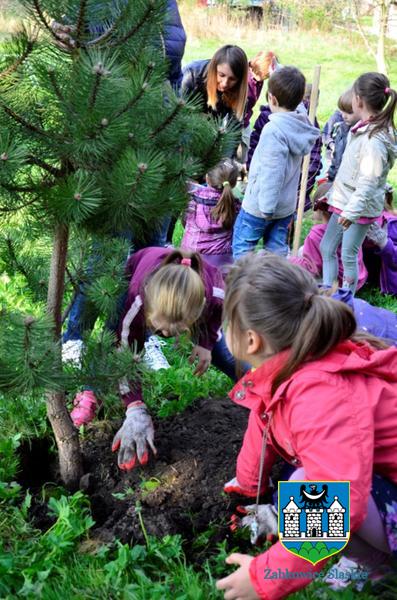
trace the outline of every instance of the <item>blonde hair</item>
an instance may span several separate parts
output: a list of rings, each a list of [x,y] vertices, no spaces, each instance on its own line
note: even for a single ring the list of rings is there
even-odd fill
[[[238,81],[231,90],[222,94],[222,99],[225,104],[232,109],[238,119],[241,120],[244,115],[247,100],[248,90],[248,62],[246,54],[240,47],[231,45],[226,45],[218,49],[212,58],[208,66],[206,87],[208,100],[207,103],[210,108],[215,111],[218,102],[217,79],[217,66],[225,63],[229,65],[231,70]]]
[[[154,327],[153,323],[159,320],[165,320],[171,336],[181,333],[186,327],[191,329],[201,316],[205,302],[205,287],[201,276],[202,270],[202,262],[198,253],[175,250],[168,255],[157,270],[149,276],[144,286],[145,298],[145,318],[149,327]],[[186,264],[181,263],[185,258]]]

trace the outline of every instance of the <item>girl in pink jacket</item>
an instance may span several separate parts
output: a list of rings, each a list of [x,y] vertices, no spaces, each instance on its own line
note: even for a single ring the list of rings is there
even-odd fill
[[[388,347],[376,338],[357,334],[354,316],[349,307],[331,298],[320,295],[316,283],[309,273],[278,256],[251,254],[238,262],[229,273],[223,311],[227,324],[226,341],[235,358],[249,362],[254,368],[244,376],[230,394],[234,401],[250,409],[249,423],[237,462],[236,477],[224,487],[227,492],[235,491],[255,498],[260,480],[265,483],[260,491],[265,492],[272,465],[278,455],[282,457],[293,471],[289,479],[300,481],[350,481],[350,520],[351,538],[345,550],[361,565],[384,565],[397,550],[397,349]],[[323,570],[327,559],[315,565],[288,551],[278,541],[270,549],[254,558],[248,555],[232,554],[226,561],[239,567],[234,573],[218,582],[217,587],[225,591],[225,598],[244,600],[258,598],[278,600],[309,584],[314,578],[266,578],[265,574],[287,569],[291,572],[318,572]],[[262,478],[259,474],[263,433],[266,428],[267,436]],[[268,523],[274,518],[275,508],[265,505]]]

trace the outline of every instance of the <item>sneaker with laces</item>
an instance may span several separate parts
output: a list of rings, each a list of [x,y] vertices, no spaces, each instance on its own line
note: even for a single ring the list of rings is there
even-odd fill
[[[62,362],[65,363],[69,362],[75,366],[80,368],[82,363],[82,357],[84,345],[82,340],[78,339],[79,340],[69,340],[62,344]]]
[[[145,353],[143,359],[149,369],[153,370],[168,369],[171,367],[161,349],[166,343],[158,338],[158,337],[152,334],[144,344],[145,349]]]
[[[100,405],[93,391],[89,390],[84,390],[76,395],[73,403],[74,407],[70,414],[73,424],[78,428],[83,425],[87,425],[89,423],[95,418],[97,409]]]

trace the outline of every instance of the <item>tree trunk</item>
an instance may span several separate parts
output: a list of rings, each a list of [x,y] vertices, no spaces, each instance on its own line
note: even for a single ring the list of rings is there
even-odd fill
[[[54,391],[47,391],[47,414],[53,430],[58,449],[59,457],[60,474],[65,486],[69,489],[74,490],[78,488],[80,479],[83,473],[82,456],[81,456],[78,432],[73,425],[66,407],[64,392]],[[68,228],[63,225],[57,225],[55,229],[53,250],[51,262],[47,302],[47,310],[54,323],[54,333],[56,340],[60,339],[62,323],[62,307],[68,239]],[[61,363],[61,355],[58,359]]]
[[[379,25],[376,57],[377,67],[378,71],[386,75],[387,75],[387,67],[385,57],[385,41],[387,34],[389,16],[390,6],[390,0],[382,0],[379,4]]]

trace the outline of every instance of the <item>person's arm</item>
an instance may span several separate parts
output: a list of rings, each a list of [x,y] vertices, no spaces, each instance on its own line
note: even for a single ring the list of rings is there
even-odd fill
[[[291,431],[291,439],[295,453],[302,463],[307,481],[350,481],[350,529],[353,533],[359,528],[365,515],[372,482],[372,461],[374,445],[373,436],[369,433],[365,436],[359,433],[373,428],[370,412],[363,410],[358,416],[352,409],[351,390],[347,390],[341,377],[339,382],[331,374],[326,377],[325,383],[318,378],[311,381],[307,378],[293,381],[288,390],[288,397],[295,398],[286,411],[287,428]],[[278,542],[266,552],[256,557],[250,564],[251,581],[257,594],[262,598],[273,600],[283,598],[306,586],[312,581],[311,577],[299,579],[282,579],[264,580],[264,573],[284,569],[301,572],[317,572],[322,570],[328,558],[315,565],[289,552]]]
[[[259,144],[256,150],[259,154],[260,166],[258,170],[255,188],[257,192],[258,206],[261,213],[267,218],[271,218],[277,208],[287,169],[287,165],[289,152],[289,147],[283,135],[278,132],[275,128],[271,127],[272,123],[269,124],[263,133]]]
[[[344,208],[340,217],[346,219],[353,223],[363,216],[378,216],[376,215],[367,215],[367,207],[368,203],[378,191],[381,184],[381,178],[388,161],[386,148],[382,145],[374,138],[370,138],[367,144],[362,148],[359,166],[359,174],[356,183],[355,191],[351,195],[347,204]],[[384,206],[380,206],[379,214]]]
[[[261,107],[261,111],[258,117],[255,122],[253,130],[250,137],[250,146],[248,150],[247,159],[247,168],[248,170],[255,150],[259,142],[260,136],[264,126],[268,123],[270,114],[270,109],[267,107]]]

